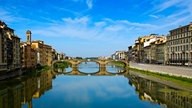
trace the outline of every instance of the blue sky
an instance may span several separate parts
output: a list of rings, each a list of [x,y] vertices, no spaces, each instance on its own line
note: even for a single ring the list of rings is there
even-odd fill
[[[59,52],[63,52],[70,56],[76,57],[77,56],[87,57],[98,56],[106,56],[110,55],[116,51],[121,50],[127,50],[127,47],[134,44],[134,40],[140,36],[149,35],[153,33],[161,35],[163,34],[165,35],[169,33],[169,30],[179,27],[181,25],[186,25],[192,22],[192,4],[191,0],[0,0],[0,20],[4,21],[9,27],[14,29],[16,34],[21,38],[21,42],[26,40],[25,33],[28,29],[32,31],[32,40],[43,40],[45,43],[50,45],[54,48]]]

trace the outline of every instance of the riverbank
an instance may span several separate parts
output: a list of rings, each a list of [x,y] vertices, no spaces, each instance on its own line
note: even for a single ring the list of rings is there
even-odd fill
[[[114,61],[115,62],[111,62],[111,64],[119,67],[125,67],[125,66],[122,62]]]
[[[153,73],[158,73],[171,76],[175,76],[179,77],[188,78],[192,79],[192,68],[186,67],[173,66],[161,65],[146,64],[138,63],[130,62],[129,64],[130,68],[133,68],[146,71],[149,71]]]
[[[42,71],[48,70],[52,68],[49,66],[43,66],[41,67],[40,67],[32,69],[19,69],[8,72],[5,73],[7,74],[4,74],[0,75],[0,81],[3,80],[4,80],[17,77],[25,74],[28,75],[38,74]]]
[[[39,67],[33,70],[29,71],[28,71],[22,74],[28,75],[32,75],[42,73],[40,72],[45,71],[51,69],[51,67],[49,66],[41,66],[43,67]]]

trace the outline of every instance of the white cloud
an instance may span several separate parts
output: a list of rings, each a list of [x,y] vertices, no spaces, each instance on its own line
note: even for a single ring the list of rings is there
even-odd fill
[[[1,19],[0,20],[2,20],[6,22],[13,22],[19,20],[17,19],[21,19],[22,18],[18,18],[14,16],[9,12],[3,9],[0,9],[0,13]]]
[[[174,25],[178,26],[183,22],[190,18],[190,16],[186,16],[181,18],[180,18],[176,20],[171,20],[171,22],[162,24],[162,25],[157,28],[158,29],[164,29]],[[168,32],[170,29],[167,29]]]
[[[97,27],[102,27],[106,25],[106,22],[102,21],[100,22],[96,22],[94,25]]]
[[[115,32],[116,31],[123,30],[124,28],[124,26],[120,25],[111,25],[113,26],[109,26],[105,29],[107,30]]]
[[[154,18],[156,19],[160,18],[158,16],[154,15],[149,15],[149,16]]]
[[[119,24],[131,27],[135,26],[133,27],[139,27],[152,28],[157,27],[155,25],[144,23],[135,22],[131,22],[127,20],[114,20],[107,18],[104,19],[104,20],[113,24],[118,25]]]
[[[7,23],[12,23],[19,22],[30,21],[28,19],[17,15],[16,13],[9,11],[0,7],[0,20],[1,20]]]
[[[184,1],[182,0],[169,0],[167,1],[159,4],[155,4],[154,3],[156,12],[154,13],[157,13],[165,10],[170,7],[175,6],[176,6],[182,2]]]
[[[170,0],[166,1],[158,0],[153,0],[151,3],[153,8],[149,11],[143,14],[146,15],[146,14],[150,17],[151,17],[155,18],[153,22],[153,23],[157,26],[153,28],[154,31],[158,31],[158,30],[164,33],[167,32],[166,34],[170,32],[168,31],[174,28],[179,26],[177,25],[187,24],[189,20],[192,16],[192,2],[188,0],[182,1],[184,0]],[[170,10],[173,8],[175,10]]]
[[[119,77],[114,76],[103,78],[96,77],[92,76],[88,82],[87,79],[88,78],[70,77],[70,78],[66,76],[66,78],[65,79],[72,79],[66,83],[66,81],[65,80],[63,81],[63,85],[58,85],[57,90],[56,92],[60,93],[61,96],[63,96],[63,99],[68,102],[82,103],[90,103],[93,99],[93,98],[89,96],[92,95],[99,98],[103,100],[111,100],[117,98],[127,98],[132,96],[135,92],[133,88],[131,88],[124,86],[125,83],[122,85],[118,85],[123,83],[121,82],[123,81],[119,79],[121,79],[124,77],[122,76],[117,76]],[[98,91],[91,94],[88,92],[92,91],[96,91],[94,90]],[[106,83],[102,83],[104,82],[108,82],[106,88]],[[124,81],[126,81],[127,80],[123,80]],[[83,85],[83,86],[81,85],[82,83]],[[79,83],[76,83],[77,82]],[[66,92],[63,92],[64,91]],[[114,95],[111,95],[112,94]]]
[[[63,21],[67,22],[65,23],[78,24],[87,24],[89,20],[90,19],[86,16],[85,16],[81,18],[73,18],[75,19],[69,18],[63,18]]]
[[[147,29],[148,28],[153,28],[158,26],[156,26],[151,24],[141,23],[134,22],[130,22],[126,20],[121,21],[119,22],[123,22],[129,25],[140,27],[143,27]]]
[[[134,22],[130,22],[126,20],[119,20],[105,19],[100,21],[94,22],[88,17],[86,16],[83,17],[79,18],[65,18],[61,19],[63,20],[62,22],[54,23],[45,28],[46,27],[39,28],[35,30],[33,30],[33,34],[40,35],[40,36],[59,37],[70,37],[84,39],[90,39],[102,41],[106,41],[114,43],[114,42],[127,43],[127,42],[129,39],[125,37],[134,35],[135,32],[132,31],[136,31],[141,32],[148,30],[148,31],[152,29],[157,27],[155,25],[139,23]]]
[[[188,10],[182,10],[184,11],[177,12],[168,16],[167,18],[175,18],[183,15],[184,14],[188,13]]]
[[[71,0],[74,2],[82,2],[82,1],[86,3],[87,7],[90,9],[92,9],[93,5],[93,0]]]
[[[93,5],[93,0],[86,0],[86,3],[89,9],[92,9]]]

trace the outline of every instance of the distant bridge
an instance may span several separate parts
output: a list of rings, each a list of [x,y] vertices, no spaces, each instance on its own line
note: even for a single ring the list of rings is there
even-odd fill
[[[123,75],[127,75],[129,71],[128,70],[124,70],[116,73],[110,73],[112,72],[103,71],[106,69],[102,69],[102,72],[101,70],[97,72],[89,73],[81,72],[77,70],[74,70],[70,72],[58,72],[52,71],[54,75],[58,75],[63,74],[67,76],[75,75],[84,76],[112,76]],[[103,68],[105,68],[104,66]]]
[[[124,65],[124,67],[129,66],[129,62],[125,60],[103,60],[95,59],[93,60],[56,60],[52,62],[52,66],[54,69],[54,64],[60,62],[68,62],[72,64],[72,71],[77,71],[78,69],[78,64],[80,64],[82,62],[95,62],[99,64],[100,70],[101,71],[106,71],[106,65],[111,62],[122,62]]]

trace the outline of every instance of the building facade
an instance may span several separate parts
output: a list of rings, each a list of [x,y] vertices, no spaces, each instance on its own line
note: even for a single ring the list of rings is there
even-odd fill
[[[135,39],[135,44],[133,48],[129,48],[129,50],[131,50],[132,54],[132,59],[136,62],[148,63],[152,63],[165,64],[166,62],[166,37],[164,36],[159,36],[156,34],[152,34],[148,36],[139,37],[136,41]],[[129,57],[130,55],[130,51],[129,52]],[[130,56],[129,58],[131,58]]]
[[[22,56],[21,54],[22,60],[22,68],[25,68],[30,69],[35,68],[37,64],[37,59],[36,61],[37,57],[37,53],[35,49],[33,47],[32,49],[31,43],[32,45],[31,40],[31,34],[32,34],[30,30],[27,30],[26,33],[26,42],[22,42],[20,43],[21,51]]]
[[[124,60],[128,57],[125,56],[127,56],[127,52],[125,51],[116,51],[115,53],[111,55],[111,58],[114,60]]]
[[[40,40],[35,40],[37,41],[32,41],[32,48],[34,48],[37,52],[37,64],[41,65],[42,66],[49,65],[50,66],[52,62],[53,58],[52,53],[52,47],[46,44],[44,44],[44,42]]]
[[[21,65],[20,48],[20,38],[14,34],[14,30],[8,27],[7,26],[4,22],[0,21],[0,71],[13,71],[17,69],[20,69]]]
[[[168,58],[168,64],[173,65],[181,65],[192,66],[192,21],[190,24],[183,26],[181,26],[175,29],[169,31],[171,35],[167,36],[168,42],[167,40],[167,45],[168,51],[167,49],[168,55],[167,54]]]

